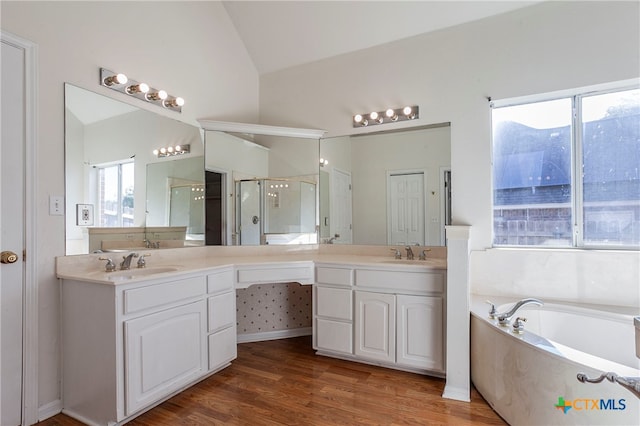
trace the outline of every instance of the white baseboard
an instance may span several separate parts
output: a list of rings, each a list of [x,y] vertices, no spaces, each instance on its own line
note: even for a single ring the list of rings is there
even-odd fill
[[[49,418],[62,412],[63,407],[62,400],[55,400],[39,407],[38,410],[38,421],[42,421]]]
[[[303,336],[312,335],[312,327],[306,327],[302,328],[290,329],[265,332],[242,334],[237,335],[237,342],[241,343],[274,340],[288,338]]]

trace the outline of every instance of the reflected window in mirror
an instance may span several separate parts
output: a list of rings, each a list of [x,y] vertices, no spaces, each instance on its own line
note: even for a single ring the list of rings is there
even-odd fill
[[[128,161],[116,164],[103,166],[96,166],[97,176],[98,222],[100,227],[130,227],[134,226],[134,162]]]

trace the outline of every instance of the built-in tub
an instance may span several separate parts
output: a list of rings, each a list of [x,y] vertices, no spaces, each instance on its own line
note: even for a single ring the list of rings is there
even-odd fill
[[[598,377],[604,372],[614,372],[621,376],[640,377],[640,360],[635,355],[633,312],[627,308],[617,309],[595,309],[591,307],[563,304],[547,303],[542,307],[530,305],[524,307],[515,315],[527,318],[524,334],[514,334],[511,327],[500,326],[488,316],[488,305],[484,304],[485,297],[474,297],[472,304],[471,329],[471,372],[473,384],[498,414],[512,425],[593,424],[640,425],[640,399],[619,384],[604,381],[598,384],[582,383],[577,380],[577,373],[585,373],[590,377]],[[497,306],[498,312],[507,312],[513,303]]]

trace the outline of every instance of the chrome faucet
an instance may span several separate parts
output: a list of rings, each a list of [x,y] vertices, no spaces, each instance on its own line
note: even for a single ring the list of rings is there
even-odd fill
[[[422,250],[419,255],[419,260],[426,260],[427,258],[427,252],[431,251],[431,249],[430,248],[426,248]]]
[[[140,254],[137,263],[137,267],[140,268],[145,268],[146,266],[146,257],[151,256],[151,254],[147,254]]]
[[[340,234],[333,234],[335,235],[327,240],[327,244],[333,244],[333,243],[336,239],[340,237]]]
[[[123,256],[123,260],[120,264],[120,269],[123,270],[129,270],[130,268],[130,264],[133,257],[137,258],[139,254],[135,253],[130,253],[129,255],[125,256]]]
[[[511,319],[522,306],[530,304],[534,304],[540,306],[544,305],[544,303],[538,299],[532,298],[526,298],[519,301],[512,307],[510,311],[497,315],[497,317],[499,324],[505,326],[509,325]]]
[[[407,259],[409,260],[413,260],[414,258],[414,254],[410,246],[407,245],[405,248],[407,253]]]

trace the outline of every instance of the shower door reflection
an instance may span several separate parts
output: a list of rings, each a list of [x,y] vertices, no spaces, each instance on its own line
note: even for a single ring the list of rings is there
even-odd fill
[[[237,231],[239,245],[276,244],[310,244],[317,243],[316,222],[316,183],[283,179],[255,179],[236,182],[237,191],[236,208],[237,222],[239,226]]]

